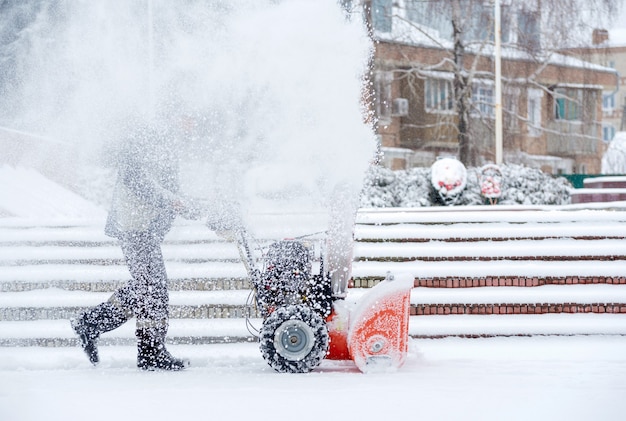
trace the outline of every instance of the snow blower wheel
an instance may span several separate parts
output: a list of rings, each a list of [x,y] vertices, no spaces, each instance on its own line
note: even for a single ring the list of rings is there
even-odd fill
[[[279,372],[306,373],[317,367],[326,356],[329,346],[329,337],[326,325],[321,316],[305,305],[292,305],[276,309],[270,316],[266,318],[260,332],[260,347],[263,357],[273,369]]]

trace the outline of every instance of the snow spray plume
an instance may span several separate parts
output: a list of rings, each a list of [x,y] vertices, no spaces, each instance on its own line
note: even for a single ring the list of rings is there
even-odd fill
[[[107,148],[124,138],[129,121],[155,119],[160,103],[191,120],[192,134],[184,153],[182,173],[189,176],[184,187],[192,194],[215,195],[214,186],[221,185],[228,195],[243,194],[241,186],[246,178],[246,194],[281,194],[285,192],[325,195],[324,187],[346,182],[359,185],[376,146],[371,128],[364,124],[360,99],[371,45],[360,19],[347,19],[337,0],[186,0],[182,2],[151,0],[112,2],[26,0],[1,3],[0,56],[1,76],[0,125],[69,142],[74,165],[57,169],[66,172],[76,166],[77,157],[95,162]],[[247,172],[261,167],[270,168],[262,178],[245,176]]]

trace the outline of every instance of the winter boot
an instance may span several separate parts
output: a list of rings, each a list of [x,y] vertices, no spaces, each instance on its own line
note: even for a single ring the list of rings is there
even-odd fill
[[[80,339],[81,345],[91,363],[96,366],[99,362],[99,358],[97,345],[100,334],[115,329],[121,325],[129,319],[121,310],[112,303],[107,301],[83,313],[77,318],[71,320],[71,326]]]
[[[137,366],[143,370],[164,370],[177,371],[182,370],[190,365],[188,360],[175,358],[165,349],[165,335],[163,329],[153,328],[137,328],[136,333],[138,341],[138,349]]]

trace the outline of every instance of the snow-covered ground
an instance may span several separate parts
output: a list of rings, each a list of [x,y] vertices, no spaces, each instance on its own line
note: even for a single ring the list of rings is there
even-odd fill
[[[361,374],[351,362],[324,361],[313,373],[294,375],[276,373],[263,361],[255,343],[190,346],[169,346],[173,353],[192,358],[192,367],[184,372],[140,372],[134,365],[134,349],[130,347],[103,347],[101,366],[92,368],[78,348],[0,348],[0,420],[64,420],[149,420],[154,421],[199,419],[270,420],[389,420],[412,419],[455,420],[554,420],[621,419],[626,411],[626,337],[617,336],[531,337],[472,339],[411,340],[409,359],[397,372]]]
[[[193,419],[316,420],[387,420],[421,418],[440,420],[548,420],[620,419],[626,411],[626,338],[622,315],[568,314],[501,317],[479,316],[432,316],[411,320],[411,334],[453,334],[459,329],[498,334],[511,330],[515,332],[562,334],[566,336],[501,337],[477,339],[410,339],[407,363],[395,372],[361,374],[351,361],[325,361],[312,373],[295,375],[275,373],[263,360],[256,343],[168,346],[175,355],[189,357],[193,365],[185,373],[142,372],[136,368],[134,346],[101,346],[102,363],[94,369],[79,348],[0,347],[0,420],[147,420],[156,421]],[[76,217],[46,203],[55,203],[54,195],[66,194],[49,184],[48,193],[40,192],[41,211],[55,222],[44,228],[12,229],[33,226],[33,220],[46,224],[45,217],[30,215],[28,201],[14,202],[13,212],[25,218],[3,218],[4,235],[16,235],[4,241],[63,238],[64,230],[54,230],[59,218]],[[76,292],[59,294],[57,289],[18,293],[0,293],[1,307],[22,306],[29,301],[67,305],[66,301],[88,305],[102,300],[105,294]],[[413,303],[447,301],[491,302],[508,300],[512,294],[502,287],[457,291],[422,290],[411,298]],[[179,334],[201,330],[214,335],[240,335],[246,330],[242,319],[172,320],[172,332]],[[577,302],[624,301],[622,290],[606,285],[568,287],[569,299]],[[519,220],[521,212],[479,211],[455,211],[458,220]],[[516,292],[516,300],[549,302],[557,287],[545,286]],[[72,335],[67,320],[41,321],[41,328],[56,338]],[[109,241],[91,220],[80,232],[84,240]],[[246,291],[233,291],[210,295],[213,300],[243,303]],[[52,246],[36,247],[31,258],[63,258]],[[208,300],[182,291],[172,293],[173,304]],[[13,248],[0,255],[0,259],[28,259],[27,249]],[[361,212],[360,221],[372,222],[391,210]],[[121,256],[113,244],[100,247],[98,254],[115,259]],[[524,218],[557,219],[560,213],[524,213]],[[28,337],[32,322],[19,322],[12,326]],[[20,266],[4,270],[0,278],[16,278]],[[115,334],[120,337],[133,338],[130,323]],[[575,254],[569,244],[560,244],[559,255]],[[435,212],[422,209],[420,219],[435,218]],[[55,276],[48,266],[45,274],[28,273],[46,279]],[[67,209],[77,209],[70,196],[64,196]],[[590,336],[575,335],[578,329],[600,333]],[[5,324],[2,329],[5,335],[20,337]],[[416,214],[393,214],[406,222]],[[621,245],[608,242],[602,244],[610,249]],[[232,250],[220,250],[224,257],[230,257]],[[420,234],[430,236],[445,235],[428,231]],[[78,257],[90,257],[87,248]],[[22,186],[28,186],[30,178],[25,176]],[[83,271],[76,275],[83,279],[89,274]],[[572,262],[555,262],[567,268]],[[175,247],[167,252],[176,255]],[[475,270],[466,266],[465,273]]]

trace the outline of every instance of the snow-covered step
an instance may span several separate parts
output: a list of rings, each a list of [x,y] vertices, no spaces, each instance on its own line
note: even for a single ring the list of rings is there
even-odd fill
[[[449,261],[443,262],[421,261],[395,262],[362,261],[354,262],[352,274],[356,278],[364,278],[373,277],[384,278],[387,272],[398,273],[410,273],[416,278],[437,278],[452,277],[461,278],[518,277],[522,278],[545,277],[559,278],[570,277],[622,277],[626,272],[626,260],[594,262],[580,261],[496,260],[494,261]]]
[[[27,280],[0,282],[0,293],[11,292],[18,292],[52,288],[59,288],[64,290],[73,291],[106,292],[110,294],[125,283],[130,276],[122,280],[87,280],[87,281],[71,279],[55,280],[49,280],[43,279],[32,281]],[[249,290],[251,287],[250,281],[247,276],[243,277],[228,277],[220,278],[215,276],[202,278],[186,278],[174,279],[170,278],[168,282],[168,287],[170,291],[184,290],[204,291],[211,290],[237,290],[242,289]]]
[[[590,285],[597,284],[620,285],[626,285],[626,275],[617,277],[591,276],[540,277],[501,276],[475,278],[470,276],[456,277],[445,277],[419,278],[415,279],[415,286],[427,288],[462,288],[485,287],[537,287],[547,285]],[[373,280],[360,280],[354,282],[373,282]]]
[[[61,264],[40,264],[29,266],[5,266],[0,273],[0,283],[15,282],[74,281],[79,282],[124,281],[129,279],[128,269],[124,266],[117,266],[82,264],[65,265]],[[242,278],[247,276],[245,268],[240,262],[218,262],[196,263],[165,262],[169,278],[174,279],[234,278]]]
[[[224,319],[231,318],[240,319],[248,317],[258,317],[259,313],[254,306],[245,304],[236,304],[210,303],[208,304],[186,305],[169,305],[169,313],[171,318],[196,319]],[[89,307],[11,307],[7,308],[0,308],[0,321],[19,321],[42,320],[56,320],[63,319],[68,320],[75,317]]]
[[[626,314],[626,286],[622,285],[588,284],[590,285],[569,285],[563,286],[549,285],[532,288],[508,287],[460,288],[449,289],[417,288],[412,291],[411,298],[411,314],[419,316],[469,314],[473,315],[498,314],[504,315],[513,314],[536,314],[573,313],[603,313]]]
[[[89,307],[107,300],[111,294],[103,292],[98,293],[78,291],[68,291],[56,288],[22,292],[0,293],[0,307],[10,308],[21,307]],[[243,290],[232,290],[228,291],[171,291],[169,295],[171,305],[187,306],[213,304],[244,305],[249,295],[249,291]]]
[[[110,297],[110,293],[100,292],[69,291],[56,288],[19,292],[11,292],[0,294],[0,320],[11,321],[17,320],[60,319],[71,319],[85,309],[105,301]],[[219,290],[217,291],[171,291],[170,296],[170,317],[175,318],[230,318],[257,317],[257,312],[253,305],[248,303],[250,296],[250,291],[244,290]]]
[[[355,240],[360,241],[411,241],[415,242],[436,240],[445,241],[470,241],[494,239],[499,240],[559,238],[579,238],[584,239],[605,238],[622,239],[626,238],[626,222],[603,221],[599,222],[590,221],[582,223],[511,223],[495,222],[487,224],[479,223],[450,223],[432,224],[404,223],[388,225],[356,225],[355,230]]]
[[[117,244],[117,240],[104,234],[105,220],[78,220],[62,221],[56,220],[46,221],[26,219],[8,218],[0,220],[0,245],[17,243],[38,244],[52,244],[56,243],[65,244]],[[165,242],[178,243],[185,242],[189,243],[205,241],[216,241],[220,238],[205,226],[202,221],[191,221],[177,220],[165,238]]]
[[[545,314],[541,315],[459,315],[433,316],[411,316],[409,322],[409,336],[416,338],[434,338],[451,336],[472,337],[544,335],[626,335],[626,314]],[[255,341],[255,337],[248,329],[245,319],[171,319],[168,335],[168,343],[193,344],[229,342]],[[68,320],[40,320],[34,321],[0,322],[0,346],[77,346],[77,340]],[[132,320],[119,328],[102,335],[100,345],[129,345],[134,343],[134,324]],[[249,319],[251,326],[258,328],[262,323],[260,319]]]
[[[480,207],[463,207],[412,209],[361,209],[357,215],[355,233],[356,241],[422,241],[426,242],[435,240],[446,241],[471,241],[493,239],[503,240],[559,238],[608,238],[621,239],[626,238],[626,213],[623,209],[610,211],[603,209],[577,209],[567,210],[563,207],[538,207],[532,208],[504,206],[484,206]]]
[[[26,246],[22,245],[4,246],[0,245],[0,265],[13,266],[33,265],[53,262],[58,263],[73,264],[80,263],[95,264],[106,261],[109,265],[125,265],[124,258],[119,245],[103,245],[99,247],[69,246]],[[210,243],[176,245],[167,243],[163,245],[162,249],[164,257],[167,261],[192,262],[225,261],[240,261],[240,255],[235,245],[227,242],[212,242]]]
[[[585,188],[626,188],[626,176],[604,176],[602,177],[588,177],[583,180],[583,184]]]
[[[603,314],[626,314],[626,303],[622,302],[614,302],[597,302],[584,304],[573,302],[557,302],[519,303],[499,303],[479,304],[471,303],[421,304],[411,305],[410,314],[416,316],[447,315],[456,315],[460,314],[475,315],[509,315],[513,314],[524,315],[535,314],[533,315],[562,313],[566,314],[590,313]]]
[[[434,338],[451,336],[472,337],[544,335],[626,335],[626,314],[610,314],[580,313],[578,314],[546,314],[536,315],[530,314],[518,315],[514,314],[508,315],[449,315],[415,316],[410,317],[409,334],[415,338]]]
[[[452,303],[467,304],[484,304],[507,303],[516,304],[539,303],[576,303],[581,304],[604,303],[626,303],[626,287],[615,285],[573,285],[561,286],[549,285],[532,288],[508,287],[460,288],[449,289],[435,288],[416,288],[411,291],[411,305],[432,304],[448,304]]]
[[[604,187],[602,188],[586,188],[574,189],[571,193],[571,203],[578,204],[593,202],[605,202],[626,201],[626,188],[608,188]]]
[[[418,315],[439,314],[506,314],[508,309],[512,313],[599,312],[626,312],[626,288],[615,285],[571,285],[564,287],[550,285],[535,288],[501,287],[441,289],[425,288],[415,288],[411,295],[412,314]],[[25,320],[71,318],[84,309],[109,299],[109,293],[96,293],[77,291],[69,291],[52,289],[0,294],[0,320]],[[171,315],[175,318],[232,318],[257,316],[254,307],[249,303],[250,291],[242,290],[228,291],[171,291],[170,296]],[[351,289],[350,296],[356,299],[367,291],[366,289]]]
[[[581,207],[555,206],[506,206],[502,205],[494,206],[427,207],[421,208],[382,208],[360,209],[356,217],[356,223],[360,225],[368,224],[373,225],[381,225],[405,223],[410,224],[449,224],[472,223],[506,224],[517,223],[527,224],[536,223],[556,223],[577,222],[586,223],[602,221],[607,222],[626,222],[626,202],[611,204],[598,204],[597,209],[590,209],[590,206]]]
[[[427,242],[388,242],[384,243],[374,242],[359,242],[354,245],[354,258],[359,261],[374,260],[380,261],[425,260],[470,260],[474,259],[489,260],[503,259],[548,260],[556,259],[561,260],[607,260],[626,259],[626,241],[622,240],[608,239],[585,241],[560,238],[556,239],[511,241],[506,243],[490,241],[454,242],[431,241]]]
[[[169,325],[168,336],[168,343],[220,343],[250,341],[254,340],[254,336],[249,332],[245,318],[229,319],[176,319],[172,318]],[[70,325],[70,320],[36,320],[32,321],[0,321],[0,346],[74,346],[78,345],[76,336]],[[135,323],[133,319],[113,331],[105,333],[101,336],[100,345],[127,345],[135,342]],[[262,323],[260,319],[250,319],[249,323],[258,327]]]
[[[543,314],[566,313],[601,313],[626,314],[626,285],[613,285],[599,284],[571,285],[548,285],[530,288],[512,287],[454,288],[434,288],[416,287],[411,291],[410,312],[411,316],[456,315],[465,314],[472,315]],[[368,292],[368,288],[351,288],[349,298],[355,301]]]
[[[117,240],[104,234],[105,218],[93,220],[53,220],[47,221],[38,219],[0,218],[0,246],[4,244],[99,244],[116,244]],[[252,236],[261,240],[276,239],[318,235],[328,228],[328,213],[303,210],[291,212],[286,210],[279,213],[254,213],[244,216]],[[165,237],[165,243],[175,244],[204,242],[209,241],[224,241],[220,237],[206,227],[204,220],[192,221],[176,219],[171,230]]]

